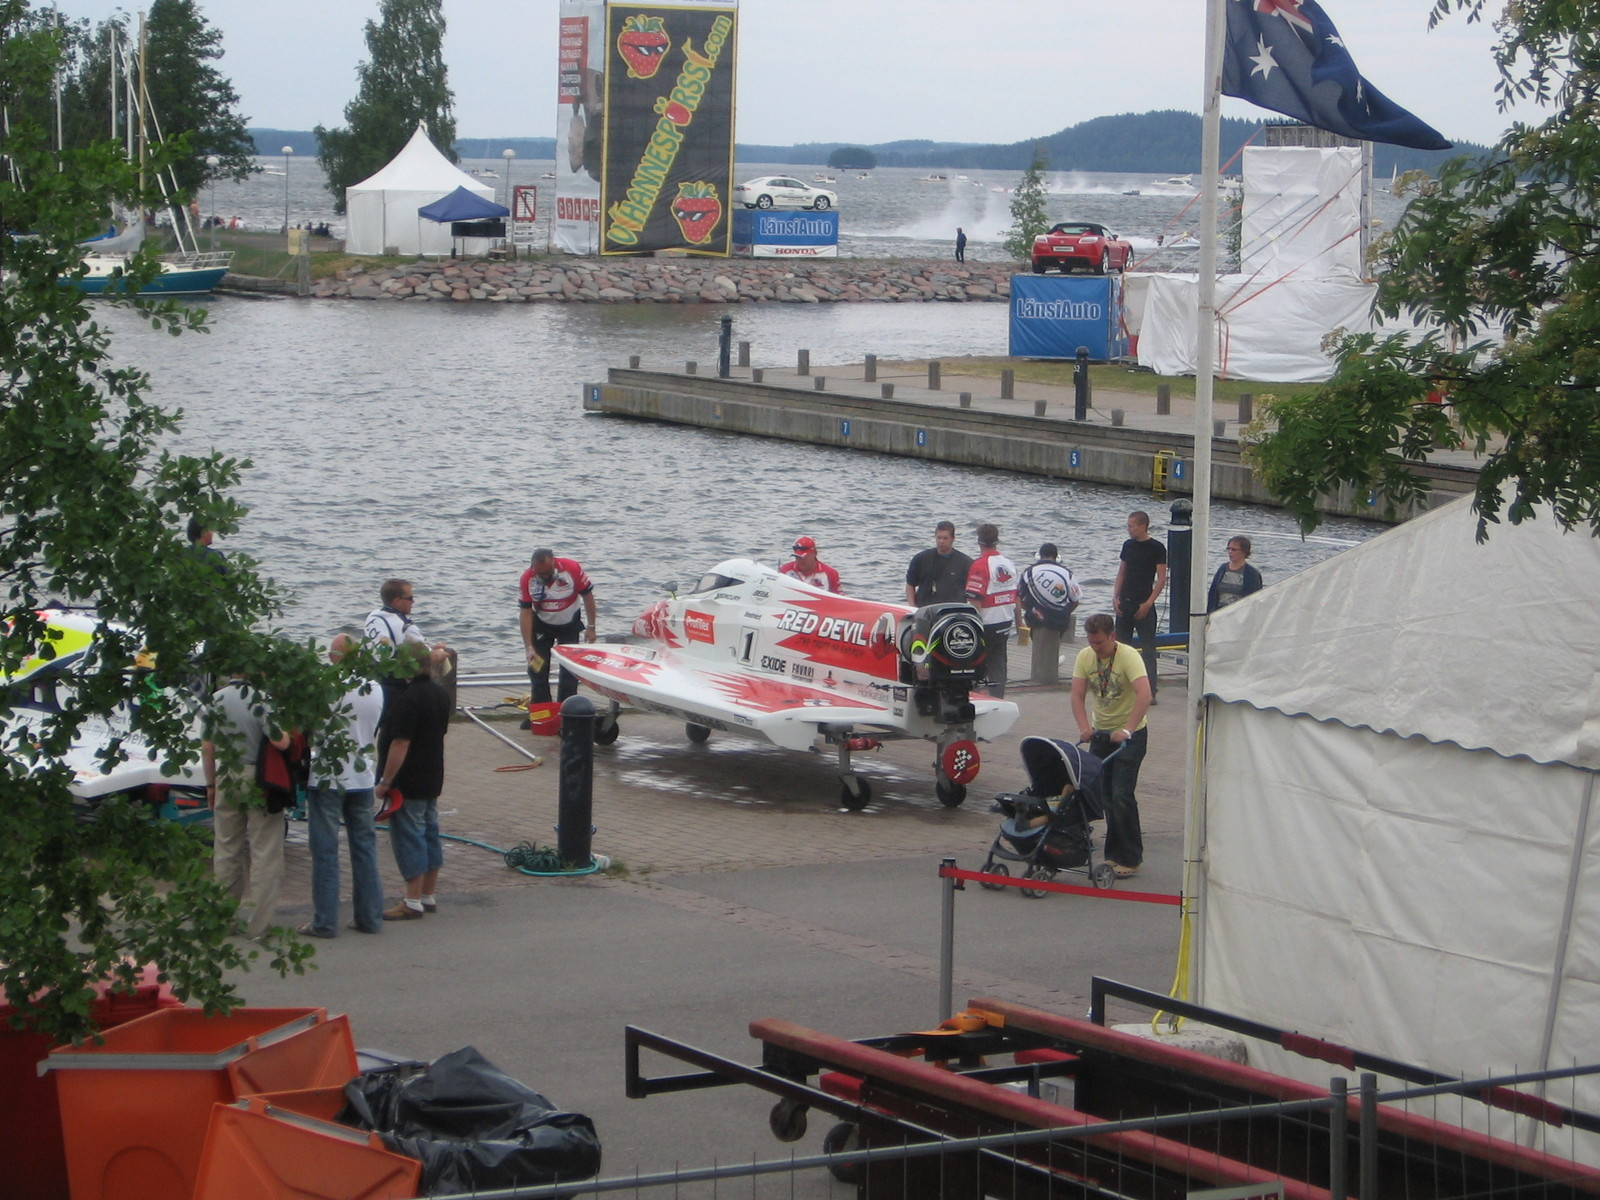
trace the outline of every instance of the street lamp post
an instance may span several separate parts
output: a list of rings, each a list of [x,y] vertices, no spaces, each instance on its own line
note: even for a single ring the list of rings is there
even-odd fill
[[[210,231],[210,245],[212,250],[216,250],[217,238],[214,220],[216,213],[214,196],[215,184],[215,172],[220,163],[219,157],[215,155],[209,155],[204,159],[208,174],[209,196],[209,211],[206,219],[213,222],[209,225]]]
[[[507,235],[506,241],[508,254],[515,255],[515,245],[511,235],[513,227],[514,214],[511,210],[513,197],[512,180],[512,166],[515,155],[514,149],[508,147],[502,151],[505,167],[505,180],[506,192],[505,206],[508,210],[506,231]]]
[[[294,153],[293,147],[286,145],[281,148],[284,159],[284,210],[283,233],[287,236],[289,225],[289,157]]]

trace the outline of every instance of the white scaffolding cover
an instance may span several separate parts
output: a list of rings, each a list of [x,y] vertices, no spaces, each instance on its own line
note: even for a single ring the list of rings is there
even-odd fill
[[[1260,276],[1265,283],[1292,274],[1298,280],[1329,278],[1355,281],[1363,277],[1360,230],[1363,163],[1359,148],[1245,147],[1242,160],[1242,224],[1240,246],[1241,273]]]

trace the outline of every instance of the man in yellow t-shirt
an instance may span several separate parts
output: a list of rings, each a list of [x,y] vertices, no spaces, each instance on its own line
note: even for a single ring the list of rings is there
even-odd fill
[[[1142,835],[1135,791],[1139,770],[1147,749],[1146,715],[1153,694],[1141,654],[1115,637],[1115,617],[1102,613],[1088,617],[1084,627],[1088,645],[1078,653],[1074,666],[1071,699],[1080,741],[1090,741],[1093,733],[1107,734],[1118,754],[1108,760],[1101,776],[1101,792],[1107,819],[1104,855],[1119,879],[1135,876],[1143,858]],[[1092,720],[1088,705],[1092,695]]]

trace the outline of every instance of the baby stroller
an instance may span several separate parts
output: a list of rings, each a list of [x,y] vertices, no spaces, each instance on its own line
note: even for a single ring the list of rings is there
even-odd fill
[[[1009,863],[1024,864],[1020,872],[1024,879],[1050,880],[1062,870],[1085,874],[1096,888],[1107,889],[1114,885],[1114,868],[1107,862],[1094,863],[1090,822],[1104,816],[1098,790],[1103,761],[1087,748],[1064,740],[1030,736],[1021,742],[1021,755],[1031,783],[1022,792],[997,794],[993,810],[1005,814],[982,869],[987,874],[1010,875]],[[1042,898],[1049,893],[1043,889],[1019,888],[1025,898]],[[982,882],[984,889],[999,890],[1005,885]]]

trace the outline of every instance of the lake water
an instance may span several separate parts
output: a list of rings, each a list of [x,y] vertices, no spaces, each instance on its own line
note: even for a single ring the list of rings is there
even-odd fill
[[[1006,257],[1001,244],[1011,224],[1009,189],[1018,184],[1019,171],[938,171],[949,178],[931,182],[925,169],[881,168],[860,179],[857,172],[827,171],[835,182],[818,184],[838,193],[841,222],[840,249],[843,256],[880,258],[950,256],[957,226],[970,238],[967,253],[973,261],[1000,261]],[[1196,232],[1200,208],[1194,188],[1166,183],[1154,176],[1064,171],[1047,174],[1050,220],[1079,219],[1103,223],[1133,243],[1141,270],[1195,270],[1197,249],[1171,245]],[[321,170],[313,158],[270,156],[256,160],[265,170],[242,183],[221,183],[199,197],[206,211],[227,218],[238,215],[246,228],[280,230],[287,210],[289,224],[328,222],[335,237],[344,235],[344,218],[336,216]],[[553,160],[513,160],[511,183],[538,187],[536,246],[546,246],[554,193]],[[476,173],[503,204],[506,196],[505,163],[498,159],[462,159],[461,168]],[[735,180],[779,174],[810,181],[818,168],[741,162],[736,168]],[[1387,227],[1399,216],[1402,205],[1381,188],[1373,196],[1373,216]]]
[[[294,596],[283,627],[297,637],[328,634],[361,621],[390,575],[416,582],[415,616],[427,634],[459,647],[467,671],[511,667],[520,659],[514,585],[533,548],[546,544],[583,562],[596,583],[601,634],[623,634],[669,579],[688,585],[713,563],[736,554],[779,563],[798,533],[811,534],[853,594],[897,600],[908,558],[929,543],[936,520],[954,520],[970,553],[973,525],[992,520],[1002,529],[1003,549],[1024,564],[1042,540],[1053,540],[1087,587],[1090,608],[1106,607],[1127,511],[1146,508],[1164,537],[1167,504],[1146,493],[583,414],[580,389],[637,352],[649,365],[714,360],[719,316],[732,312],[736,338],[753,342],[753,365],[789,365],[804,346],[817,366],[880,357],[1005,353],[1006,308],[998,304],[760,306],[450,305],[218,298],[210,303],[212,333],[173,338],[108,307],[117,355],[150,371],[155,396],[187,413],[177,444],[193,453],[215,449],[254,460],[238,494],[252,509],[242,528],[217,545],[254,556]],[[1332,520],[1308,543],[1277,510],[1219,504],[1209,560],[1219,562],[1226,537],[1242,530],[1257,539],[1254,559],[1269,581],[1304,568],[1378,531],[1366,523]]]

